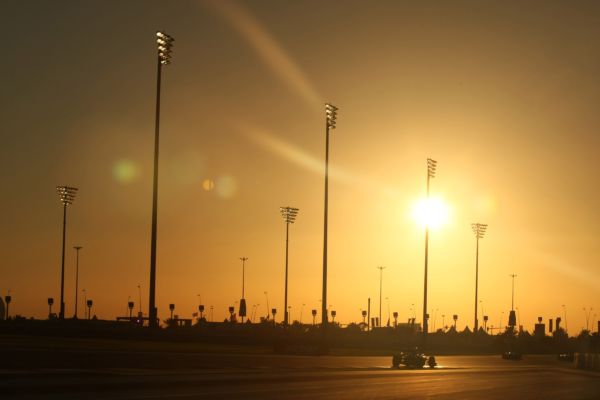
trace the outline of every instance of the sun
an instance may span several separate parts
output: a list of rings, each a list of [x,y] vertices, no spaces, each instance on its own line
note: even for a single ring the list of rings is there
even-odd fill
[[[448,222],[450,213],[449,207],[445,201],[438,197],[431,197],[428,199],[424,198],[419,200],[414,203],[412,211],[412,215],[415,221],[422,227],[429,227],[435,229],[444,225]]]

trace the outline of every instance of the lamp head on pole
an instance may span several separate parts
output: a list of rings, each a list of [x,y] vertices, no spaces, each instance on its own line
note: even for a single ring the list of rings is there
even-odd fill
[[[427,161],[428,173],[428,177],[430,178],[434,178],[436,173],[437,165],[437,161],[434,160],[430,158],[428,158]]]
[[[162,31],[156,31],[156,40],[157,44],[158,56],[162,65],[166,65],[170,64],[172,50],[174,39],[170,36]]]
[[[484,237],[488,225],[486,224],[476,223],[472,223],[471,226],[476,238],[481,239]]]
[[[280,211],[283,218],[286,223],[294,223],[298,213],[299,209],[287,206],[288,207],[280,207]]]
[[[64,205],[71,205],[73,202],[75,198],[78,188],[71,187],[67,186],[57,186],[56,189],[59,195],[60,199],[60,200],[63,204]]]
[[[339,109],[330,103],[326,103],[325,106],[327,125],[327,127],[331,129],[336,129],[337,111]]]

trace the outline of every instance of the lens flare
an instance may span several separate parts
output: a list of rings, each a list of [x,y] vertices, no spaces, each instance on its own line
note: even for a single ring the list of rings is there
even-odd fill
[[[246,124],[240,124],[236,126],[244,135],[259,145],[289,162],[304,168],[318,174],[322,174],[324,170],[324,160],[320,157],[316,157],[300,147],[285,140],[263,129]],[[341,183],[358,185],[358,183],[368,184],[374,180],[366,178],[362,179],[355,174],[352,174],[341,168],[335,165],[330,165],[330,177]],[[361,179],[364,182],[356,182]]]
[[[211,191],[213,190],[215,185],[213,180],[209,179],[205,179],[202,183],[202,188],[206,191]]]
[[[234,197],[237,191],[237,184],[234,178],[230,176],[227,175],[219,177],[216,181],[215,186],[215,190],[218,196],[224,199],[228,199]]]
[[[128,160],[118,160],[113,166],[112,170],[114,178],[120,183],[124,184],[129,183],[133,181],[140,176],[140,169],[137,164],[132,161]]]

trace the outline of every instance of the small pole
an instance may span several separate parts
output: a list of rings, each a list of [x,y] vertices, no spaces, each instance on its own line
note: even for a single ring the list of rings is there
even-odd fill
[[[76,274],[75,301],[75,307],[74,318],[77,319],[78,317],[78,281],[79,261],[79,252],[82,248],[82,246],[73,246],[76,251]]]
[[[386,267],[380,266],[376,268],[380,270],[380,278],[379,305],[379,323],[381,327],[382,313],[382,275],[383,269],[387,268]]]
[[[371,300],[372,299],[368,298],[368,315],[367,320],[368,325],[367,327],[369,332],[371,329]]]

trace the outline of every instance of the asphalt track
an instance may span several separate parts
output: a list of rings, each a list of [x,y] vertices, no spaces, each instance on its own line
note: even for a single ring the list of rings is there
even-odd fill
[[[0,398],[9,399],[365,399],[600,399],[600,374],[577,370],[570,364],[559,363],[554,356],[527,356],[521,361],[502,360],[499,356],[437,356],[439,366],[432,370],[391,369],[391,357],[331,356],[299,356],[264,354],[233,354],[222,352],[198,352],[129,350],[119,349],[87,350],[81,347],[72,349],[0,347]]]

